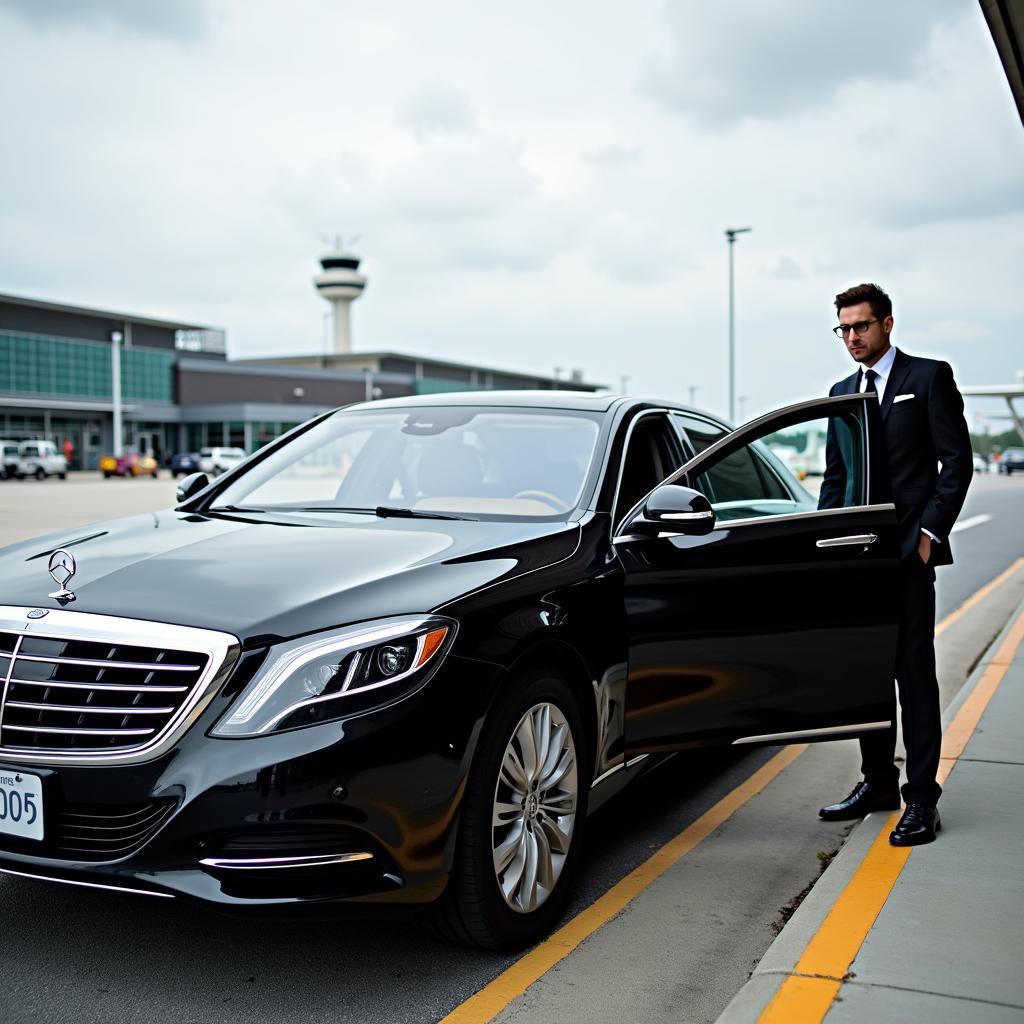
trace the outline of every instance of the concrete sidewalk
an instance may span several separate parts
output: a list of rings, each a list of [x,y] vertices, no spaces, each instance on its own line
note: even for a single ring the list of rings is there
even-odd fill
[[[872,814],[859,825],[762,959],[749,980],[719,1018],[719,1024],[824,1021],[828,1024],[910,1022],[1004,1024],[1024,1022],[1024,643],[1019,643],[1024,603],[983,657],[943,719],[947,728],[970,698],[1001,676],[997,688],[947,778],[940,807],[944,826],[935,843],[912,850],[900,869],[885,839],[896,815]],[[808,971],[809,949],[822,948],[831,930],[837,948],[850,941],[850,921],[860,914],[874,915],[870,900],[857,900],[873,886],[881,908],[874,920],[863,918],[866,935],[850,961],[834,975]],[[887,872],[899,871],[891,890],[885,895],[890,880],[877,881]]]

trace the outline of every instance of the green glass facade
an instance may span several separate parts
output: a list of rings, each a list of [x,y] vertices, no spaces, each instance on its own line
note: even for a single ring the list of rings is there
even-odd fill
[[[7,392],[100,399],[110,399],[112,395],[111,374],[111,346],[101,343],[0,331],[0,392]],[[127,347],[122,352],[122,398],[173,403],[175,353]]]

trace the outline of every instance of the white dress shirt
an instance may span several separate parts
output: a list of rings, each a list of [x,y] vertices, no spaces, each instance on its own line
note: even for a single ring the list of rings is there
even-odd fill
[[[896,354],[896,347],[891,345],[884,355],[870,368],[861,368],[860,392],[865,392],[868,386],[866,375],[866,369],[874,370],[877,375],[875,386],[880,402],[883,397],[886,384],[892,369]]]

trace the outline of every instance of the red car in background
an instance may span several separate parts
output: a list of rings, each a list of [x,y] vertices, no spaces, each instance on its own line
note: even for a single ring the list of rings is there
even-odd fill
[[[141,455],[137,453],[126,453],[120,456],[108,455],[101,456],[99,467],[105,479],[114,476],[128,477],[149,476],[155,479],[158,475],[159,468],[156,459],[150,455]]]

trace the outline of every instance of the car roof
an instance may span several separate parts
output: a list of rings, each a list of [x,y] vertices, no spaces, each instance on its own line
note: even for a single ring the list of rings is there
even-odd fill
[[[443,392],[429,395],[407,396],[363,402],[343,407],[347,409],[390,409],[447,406],[481,406],[588,410],[604,412],[621,400],[621,396],[610,394],[600,394],[550,390],[492,390]]]
[[[481,391],[445,392],[430,395],[408,396],[357,403],[340,408],[346,411],[377,409],[396,409],[450,406],[467,406],[590,411],[604,413],[618,407],[647,407],[664,408],[706,416],[711,414],[670,401],[609,393],[598,394],[551,390],[494,390]]]

